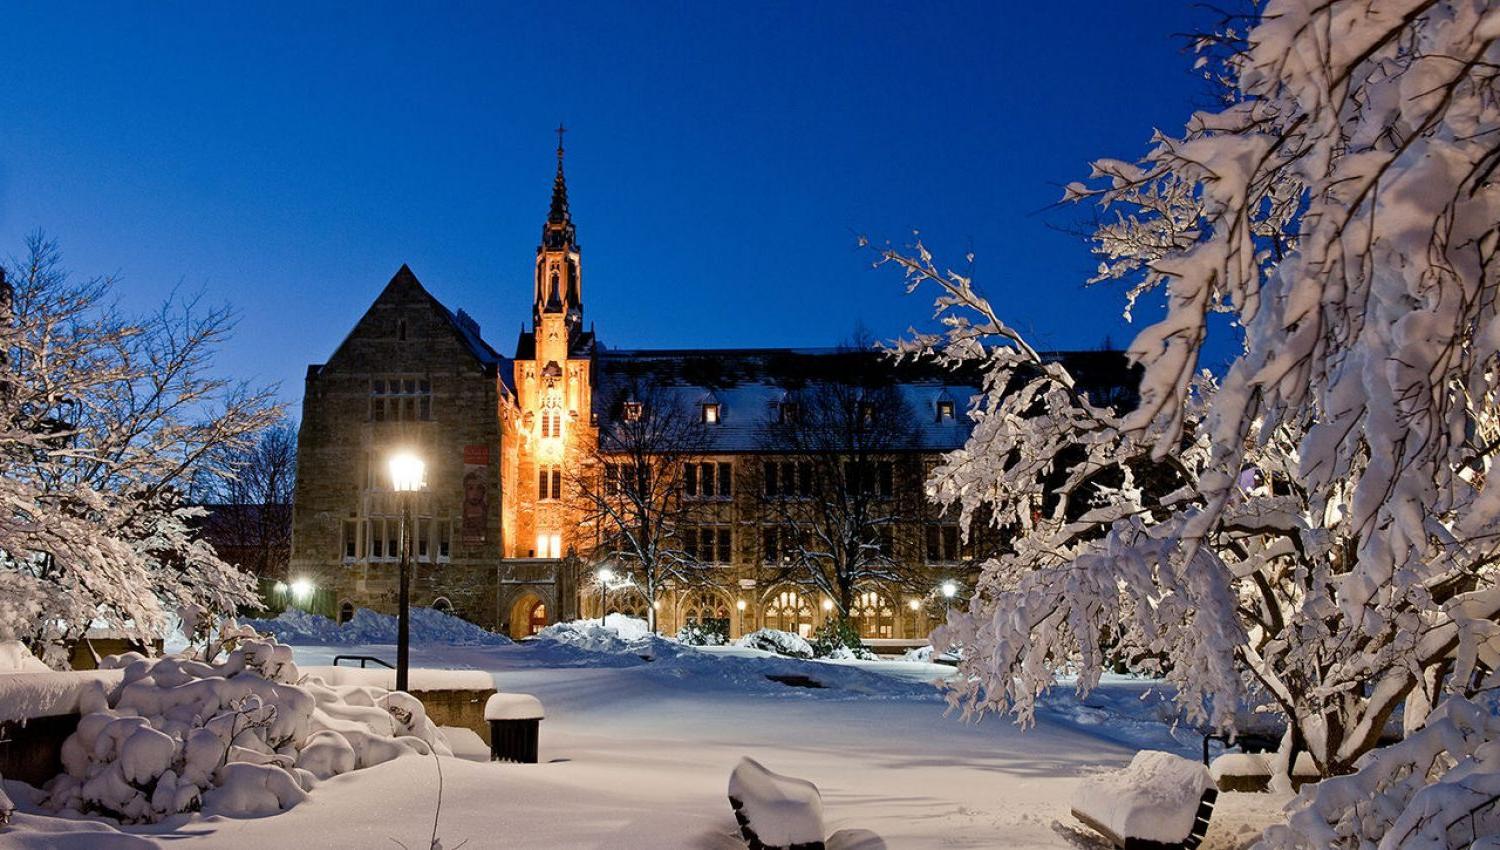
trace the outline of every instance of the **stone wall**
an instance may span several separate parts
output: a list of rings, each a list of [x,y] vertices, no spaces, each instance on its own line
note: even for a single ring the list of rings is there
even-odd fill
[[[342,602],[392,613],[396,608],[398,564],[385,545],[381,557],[374,557],[369,522],[396,521],[401,505],[390,489],[385,462],[396,450],[414,451],[427,461],[427,488],[414,499],[414,511],[426,528],[428,555],[416,557],[412,603],[425,607],[446,596],[456,613],[491,629],[499,625],[495,588],[501,548],[500,417],[501,392],[497,360],[484,362],[449,313],[403,267],[326,364],[309,368],[300,430],[290,577],[309,578],[328,593],[335,614]],[[428,383],[431,407],[424,419],[418,406],[376,422],[371,382],[394,377]],[[488,504],[477,522],[465,522],[465,498],[481,486]],[[354,557],[347,557],[344,543],[350,528],[360,537]],[[442,559],[439,535],[449,538],[447,560]],[[466,485],[466,472],[477,473]]]

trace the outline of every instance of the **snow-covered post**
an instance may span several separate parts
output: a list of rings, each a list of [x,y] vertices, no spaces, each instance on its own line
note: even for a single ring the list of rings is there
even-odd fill
[[[411,530],[411,503],[414,496],[425,485],[425,462],[414,454],[402,452],[393,456],[389,462],[393,488],[399,495],[401,501],[400,554],[398,604],[396,691],[408,691],[409,663]]]

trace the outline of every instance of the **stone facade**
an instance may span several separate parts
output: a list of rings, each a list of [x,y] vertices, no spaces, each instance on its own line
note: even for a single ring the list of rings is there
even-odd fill
[[[401,503],[391,486],[385,462],[397,450],[413,451],[426,459],[427,488],[413,499],[415,565],[412,601],[418,605],[448,604],[456,613],[491,627],[499,622],[497,587],[503,541],[499,507],[501,407],[512,403],[498,373],[503,359],[480,340],[478,329],[465,315],[448,312],[403,265],[329,360],[308,370],[300,430],[290,575],[313,580],[337,610],[353,606],[393,612],[396,603]]]
[[[290,575],[316,581],[335,612],[361,606],[392,612],[396,603],[396,522],[400,508],[383,470],[387,457],[402,449],[427,458],[427,489],[417,497],[416,574],[412,604],[445,607],[483,626],[521,638],[552,622],[607,610],[644,615],[649,604],[623,567],[609,586],[596,581],[598,567],[611,566],[572,491],[584,456],[597,466],[600,429],[622,414],[621,380],[649,380],[700,413],[710,441],[692,462],[711,465],[719,481],[710,497],[696,494],[682,515],[683,525],[713,528],[714,554],[686,581],[670,584],[654,603],[659,629],[670,634],[687,623],[711,623],[735,637],[764,626],[810,634],[831,616],[833,601],[797,581],[773,549],[778,526],[797,526],[809,505],[807,493],[783,494],[767,480],[771,464],[796,467],[801,458],[767,443],[762,436],[792,405],[797,388],[838,381],[853,368],[873,374],[881,392],[896,393],[905,417],[901,441],[881,453],[883,496],[895,512],[879,544],[900,567],[893,578],[856,587],[849,615],[868,642],[921,642],[952,601],[939,591],[947,581],[971,587],[979,554],[1004,541],[999,533],[961,544],[955,523],[925,501],[922,482],[941,453],[961,446],[972,428],[966,406],[978,383],[933,366],[895,366],[867,352],[787,350],[625,351],[604,348],[584,326],[581,252],[569,211],[560,146],[551,206],[536,253],[533,316],[509,359],[485,344],[472,320],[441,305],[403,266],[327,363],[309,368],[301,429]],[[1095,387],[1090,395],[1115,402],[1127,371],[1118,353],[1057,354]]]

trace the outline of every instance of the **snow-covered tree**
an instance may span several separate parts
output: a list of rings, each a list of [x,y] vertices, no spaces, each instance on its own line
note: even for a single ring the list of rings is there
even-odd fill
[[[973,439],[938,470],[930,486],[971,520],[982,505],[1025,528],[1013,554],[990,561],[969,611],[954,617],[943,638],[963,642],[973,686],[954,695],[971,709],[1014,709],[1026,715],[1062,664],[1077,665],[1086,690],[1112,652],[1162,667],[1192,719],[1227,727],[1251,687],[1288,715],[1288,750],[1305,746],[1326,774],[1350,771],[1404,701],[1410,730],[1445,693],[1473,693],[1495,671],[1500,589],[1494,580],[1500,491],[1484,486],[1494,457],[1500,323],[1496,314],[1500,146],[1500,11],[1470,0],[1272,1],[1245,34],[1227,32],[1203,54],[1233,91],[1221,108],[1195,114],[1180,137],[1159,136],[1142,160],[1096,162],[1093,182],[1070,185],[1069,198],[1095,200],[1113,217],[1096,234],[1101,280],[1128,280],[1131,298],[1161,296],[1166,314],[1139,333],[1129,352],[1144,368],[1139,405],[1122,415],[1091,403],[1061,366],[1043,362],[961,275],[940,271],[925,250],[885,253],[915,284],[936,284],[946,334],[912,340],[906,352],[985,362],[989,373]],[[1198,359],[1217,311],[1243,330],[1244,350],[1218,383],[1203,377]]]
[[[265,429],[252,444],[226,447],[192,484],[191,497],[211,513],[201,524],[227,557],[231,550],[239,567],[261,579],[285,576],[290,550],[298,432],[294,424],[283,420]]]
[[[688,465],[701,458],[709,444],[708,432],[689,406],[670,389],[643,380],[629,382],[617,388],[614,396],[604,400],[610,414],[601,421],[597,440],[579,448],[577,462],[568,465],[568,496],[577,506],[582,527],[593,530],[594,551],[580,554],[597,567],[608,567],[617,575],[613,583],[636,587],[645,599],[648,624],[653,633],[657,627],[655,604],[668,583],[704,584],[706,570],[682,537],[692,512],[683,497]]]
[[[763,547],[775,564],[774,581],[784,579],[807,586],[832,601],[838,618],[847,619],[859,591],[868,584],[925,586],[927,578],[897,556],[895,542],[923,518],[920,497],[909,484],[921,478],[920,457],[909,451],[917,419],[898,386],[891,384],[889,366],[870,359],[867,352],[851,349],[837,361],[841,376],[786,387],[776,416],[766,424],[759,446],[767,459],[761,474],[761,499],[766,515],[775,521],[764,529]]]
[[[0,606],[0,637],[20,639],[50,651],[98,622],[142,636],[157,635],[177,608],[197,606],[224,613],[254,600],[251,584],[190,531],[190,521],[200,513],[181,496],[197,469],[223,447],[246,444],[280,414],[269,392],[230,382],[212,373],[213,354],[232,327],[232,313],[176,300],[144,318],[127,317],[115,304],[112,280],[76,282],[62,269],[56,247],[37,235],[28,242],[28,254],[6,271],[0,318]]]

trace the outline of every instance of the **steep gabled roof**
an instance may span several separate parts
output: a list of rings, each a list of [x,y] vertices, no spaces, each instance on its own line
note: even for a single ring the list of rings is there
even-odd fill
[[[502,365],[506,360],[482,338],[478,324],[461,310],[456,313],[437,300],[420,282],[407,264],[403,263],[330,357],[329,362],[334,360],[375,308],[385,302],[403,302],[412,301],[425,302],[443,319],[463,346],[479,364],[489,367]],[[314,377],[327,363],[309,367],[309,377]]]

